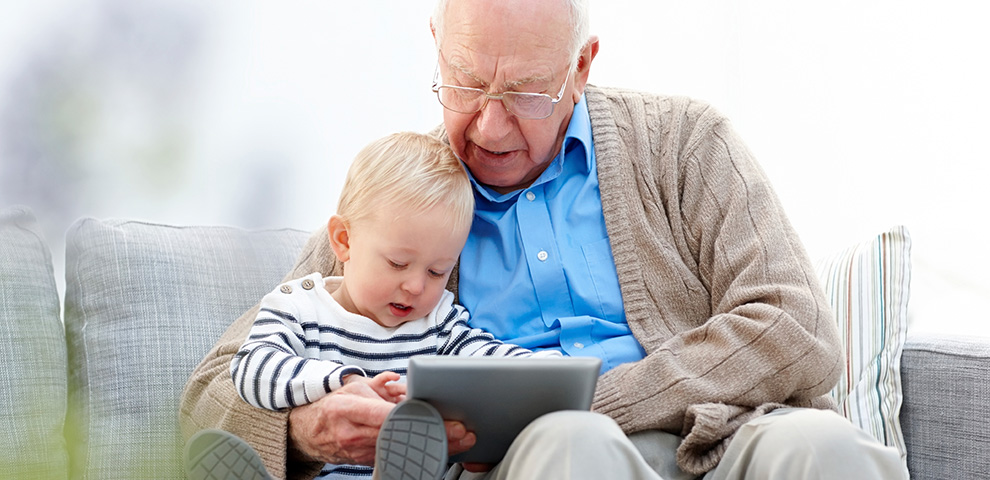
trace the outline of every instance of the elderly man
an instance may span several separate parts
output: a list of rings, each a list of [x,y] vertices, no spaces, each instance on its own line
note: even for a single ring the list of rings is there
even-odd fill
[[[569,355],[600,357],[604,364],[591,411],[542,416],[518,437],[506,458],[496,466],[467,465],[486,474],[449,470],[446,478],[667,478],[901,478],[907,475],[896,451],[877,443],[836,414],[828,394],[843,367],[834,321],[806,255],[765,177],[726,119],[707,105],[688,99],[589,86],[587,79],[600,42],[589,34],[585,0],[440,0],[431,23],[439,57],[434,89],[444,109],[443,135],[470,172],[478,200],[473,228],[450,287],[472,314],[472,323],[501,339],[535,349],[557,349]],[[221,428],[246,440],[260,454],[270,474],[292,478],[313,478],[324,463],[372,465],[378,431],[393,406],[370,392],[346,388],[283,415],[254,409],[239,399],[229,380],[229,361],[249,329],[254,310],[237,320],[194,373],[184,395],[181,415],[186,436],[204,428]],[[323,233],[316,232],[290,276],[339,273]],[[451,454],[470,448],[475,439],[460,423],[446,423]]]

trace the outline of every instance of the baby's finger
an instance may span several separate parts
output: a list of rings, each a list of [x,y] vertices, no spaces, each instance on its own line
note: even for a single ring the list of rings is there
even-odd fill
[[[389,392],[388,393],[394,396],[403,395],[407,392],[407,388],[406,384],[402,383],[393,382],[385,385],[385,389]]]

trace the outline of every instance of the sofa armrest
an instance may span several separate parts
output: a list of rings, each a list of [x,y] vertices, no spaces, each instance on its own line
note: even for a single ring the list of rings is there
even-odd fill
[[[903,352],[901,363],[904,401],[900,415],[900,419],[908,451],[908,465],[913,479],[982,478],[990,469],[990,422],[985,414],[990,408],[990,338],[971,336],[926,334],[909,334]]]

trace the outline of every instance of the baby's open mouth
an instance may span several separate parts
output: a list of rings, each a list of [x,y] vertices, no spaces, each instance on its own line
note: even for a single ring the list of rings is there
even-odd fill
[[[390,303],[389,305],[391,314],[396,317],[402,318],[409,315],[413,307],[397,303]]]

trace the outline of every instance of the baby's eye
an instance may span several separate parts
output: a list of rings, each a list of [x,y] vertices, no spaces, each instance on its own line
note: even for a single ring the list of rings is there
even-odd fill
[[[440,272],[430,269],[432,270],[428,270],[429,275],[435,278],[441,278],[444,276],[444,272]]]
[[[395,262],[391,260],[387,260],[390,267],[394,269],[400,270],[406,267],[406,265]]]

